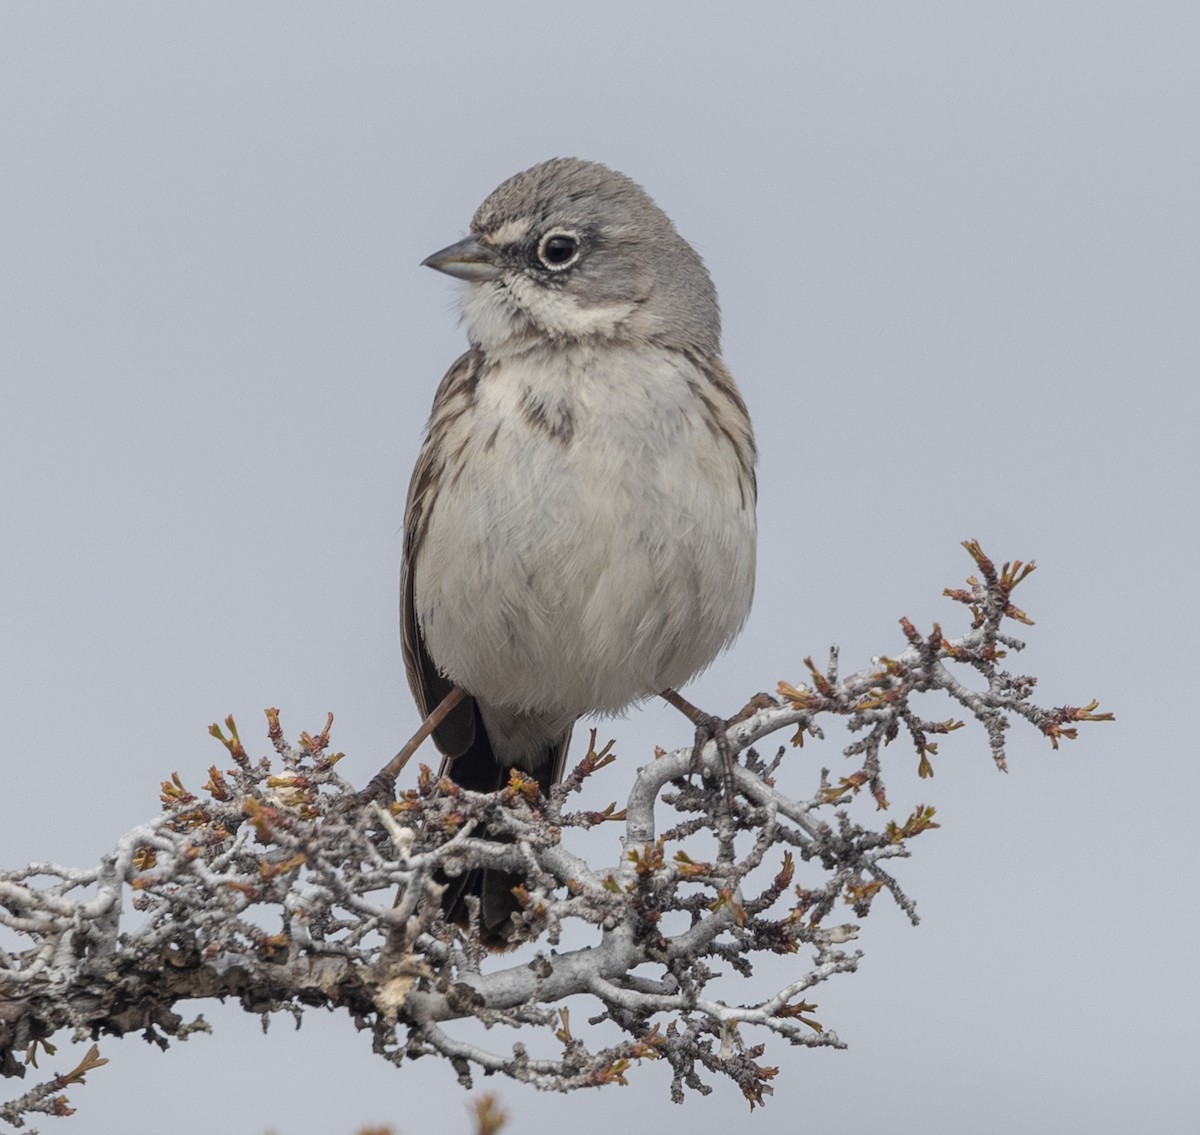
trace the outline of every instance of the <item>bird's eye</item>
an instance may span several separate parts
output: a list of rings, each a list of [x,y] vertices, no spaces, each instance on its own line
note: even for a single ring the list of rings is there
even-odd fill
[[[574,234],[562,232],[552,232],[543,237],[538,247],[538,256],[543,265],[552,270],[562,270],[574,262],[579,254],[579,240]]]

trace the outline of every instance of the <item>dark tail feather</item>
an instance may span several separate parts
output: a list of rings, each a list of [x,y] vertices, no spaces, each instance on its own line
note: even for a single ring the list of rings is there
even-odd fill
[[[516,945],[511,914],[522,909],[512,890],[524,882],[523,875],[498,870],[472,869],[455,878],[440,877],[447,887],[442,899],[442,907],[447,919],[465,927],[470,926],[470,913],[467,900],[471,895],[479,898],[480,942],[489,950],[506,950]],[[495,792],[507,785],[511,769],[499,763],[492,749],[477,703],[473,703],[475,734],[472,743],[466,750],[447,764],[446,774],[463,788],[478,792]],[[559,775],[569,733],[559,746],[547,749],[545,760],[538,763],[535,775],[543,795],[547,795]]]

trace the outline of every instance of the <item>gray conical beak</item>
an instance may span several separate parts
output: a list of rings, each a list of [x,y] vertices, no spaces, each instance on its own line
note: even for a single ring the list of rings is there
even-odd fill
[[[477,236],[470,236],[431,255],[421,262],[423,266],[427,266],[457,278],[475,282],[495,280],[502,274],[496,251],[481,242]]]

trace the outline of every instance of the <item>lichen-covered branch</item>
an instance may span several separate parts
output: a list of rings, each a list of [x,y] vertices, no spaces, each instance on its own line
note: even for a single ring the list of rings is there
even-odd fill
[[[754,1105],[762,1103],[777,1069],[760,1062],[772,1034],[794,1046],[843,1046],[814,1016],[813,988],[856,967],[860,954],[849,946],[877,896],[885,893],[916,922],[915,908],[888,863],[907,856],[909,841],[935,826],[933,809],[919,804],[905,819],[874,826],[856,816],[862,800],[886,808],[883,749],[902,737],[927,776],[940,738],[963,722],[925,720],[916,709],[921,693],[941,689],[984,728],[994,761],[1004,769],[1004,735],[1014,718],[1029,721],[1054,742],[1075,736],[1075,722],[1108,719],[1090,706],[1042,709],[1030,701],[1036,680],[1000,669],[1003,658],[1023,645],[1001,629],[1006,620],[1029,622],[1010,596],[1033,565],[995,567],[972,541],[979,577],[945,593],[970,611],[970,627],[958,638],[919,632],[905,619],[902,650],[844,678],[834,651],[824,672],[808,660],[809,682],[756,697],[729,722],[728,737],[737,758],[729,800],[715,746],[662,752],[638,770],[623,809],[584,810],[575,799],[614,758],[596,744],[547,801],[519,774],[498,794],[474,794],[423,771],[389,809],[359,807],[329,748],[329,728],[289,745],[274,711],[267,711],[274,757],[250,760],[231,721],[220,731],[231,765],[192,790],[178,774],[163,785],[163,814],[126,834],[96,868],[76,869],[43,863],[0,873],[0,921],[16,944],[0,954],[0,1071],[13,1076],[62,1028],[82,1039],[136,1032],[162,1045],[207,1025],[183,1018],[189,1002],[232,997],[250,1012],[299,1014],[310,1005],[345,1009],[388,1061],[434,1053],[450,1061],[465,1085],[479,1069],[557,1091],[622,1081],[634,1061],[663,1060],[671,1068],[673,1099],[726,1075]],[[520,873],[514,953],[486,953],[469,930],[445,923],[439,901],[445,879],[482,866]],[[797,760],[795,747],[822,735],[821,719],[840,715],[855,738],[843,751],[858,767],[834,781]],[[571,831],[599,825],[619,831],[609,862],[590,864],[571,850]],[[794,956],[794,971],[783,989],[762,984],[754,968],[764,954]],[[7,1121],[66,1103],[43,1087],[0,1110]],[[468,1020],[509,1027],[487,1033],[488,1046],[458,1026]],[[791,740],[768,757],[757,746],[783,730]],[[983,691],[957,680],[964,666],[984,677]],[[516,1029],[537,1041],[538,1056],[512,1036]],[[566,1000],[592,1014],[582,1028]]]

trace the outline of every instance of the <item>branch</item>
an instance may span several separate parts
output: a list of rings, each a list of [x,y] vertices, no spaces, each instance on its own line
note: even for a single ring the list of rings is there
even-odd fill
[[[801,1047],[845,1047],[812,1016],[811,989],[858,966],[857,923],[834,923],[833,912],[843,904],[861,921],[884,893],[916,923],[916,908],[888,867],[909,854],[909,841],[937,826],[933,809],[919,804],[905,820],[873,828],[851,818],[856,796],[887,808],[882,751],[903,734],[915,751],[921,776],[932,775],[939,737],[961,727],[962,721],[926,721],[914,709],[919,694],[941,689],[983,727],[996,765],[1006,769],[1004,739],[1012,719],[1025,719],[1057,745],[1082,721],[1109,720],[1095,705],[1041,709],[1030,701],[1036,679],[1003,671],[998,663],[1024,645],[1001,630],[1004,620],[1029,621],[1010,596],[1034,565],[993,565],[974,542],[966,543],[981,576],[945,594],[970,609],[971,626],[955,640],[900,620],[907,645],[847,678],[839,676],[836,648],[823,673],[808,659],[809,685],[780,684],[778,698],[759,694],[729,723],[735,797],[726,799],[716,745],[662,752],[638,771],[623,810],[568,810],[573,798],[614,757],[594,745],[547,801],[519,772],[498,794],[471,793],[425,769],[389,809],[356,807],[354,790],[335,770],[341,753],[329,753],[329,727],[289,745],[274,710],[266,711],[275,757],[250,761],[231,718],[214,729],[233,763],[192,793],[177,774],[163,785],[163,813],[125,835],[97,867],[79,870],[43,863],[0,873],[0,923],[30,940],[27,950],[0,954],[0,1071],[20,1077],[38,1045],[65,1026],[79,1039],[136,1032],[162,1046],[208,1025],[177,1013],[186,1002],[233,997],[250,1013],[298,1015],[311,1006],[346,1009],[378,1054],[394,1063],[433,1053],[448,1059],[466,1086],[478,1069],[556,1091],[623,1081],[634,1061],[664,1059],[672,1070],[671,1098],[712,1090],[705,1077],[728,1076],[754,1106],[763,1102],[777,1069],[758,1062],[765,1048],[743,1038],[751,1029]],[[486,954],[473,934],[443,921],[439,902],[445,879],[482,866],[523,875],[513,930],[520,954]],[[794,747],[823,736],[818,719],[836,715],[856,737],[844,750],[859,766],[833,783],[824,769],[808,797],[791,796],[776,781],[789,747],[766,760],[754,746],[785,729]],[[553,1041],[554,1053],[534,1058],[522,1044],[484,1046],[460,1036],[459,1021],[523,1028]],[[591,865],[564,846],[569,831],[609,823],[624,827],[614,863]],[[760,988],[753,968],[763,954],[808,955],[782,989]],[[0,1109],[0,1117],[18,1126],[79,1070]],[[585,997],[597,1008],[583,1036],[575,1036],[565,998]],[[964,666],[984,677],[982,692],[957,680]],[[127,898],[139,920],[123,922]]]

